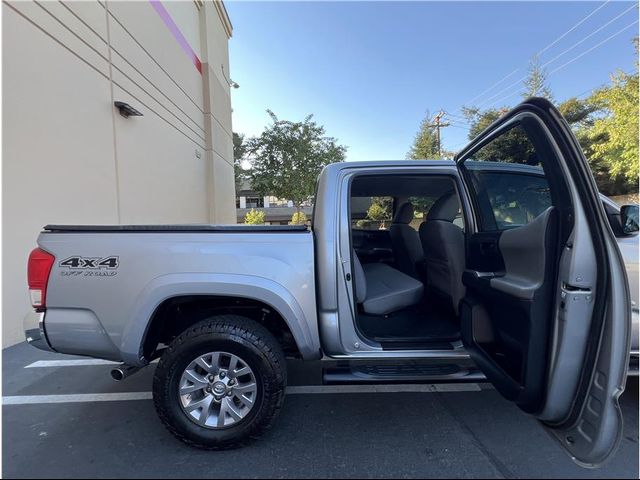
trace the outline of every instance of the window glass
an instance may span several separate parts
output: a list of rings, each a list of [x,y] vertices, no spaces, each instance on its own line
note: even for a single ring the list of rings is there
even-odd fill
[[[419,228],[420,224],[426,220],[429,211],[435,202],[439,197],[427,196],[414,196],[409,198],[409,202],[414,206],[414,220],[408,224],[417,231]]]
[[[552,205],[548,183],[544,177],[512,173],[494,173],[484,172],[479,176],[487,195],[497,228],[501,230],[526,225]]]
[[[504,230],[526,225],[552,205],[549,186],[541,165],[541,158],[521,125],[517,125],[476,151],[471,159],[465,161],[465,165],[471,173],[474,180],[473,184],[480,212],[480,228],[484,231]]]
[[[388,229],[393,217],[393,197],[387,196],[379,197],[351,197],[351,222],[352,228],[368,230],[381,230]]]
[[[264,197],[246,197],[246,208],[263,208],[264,206]]]

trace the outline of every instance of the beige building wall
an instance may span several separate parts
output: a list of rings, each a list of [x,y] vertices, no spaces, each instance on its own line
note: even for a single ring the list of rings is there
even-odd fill
[[[235,187],[233,165],[228,47],[232,27],[221,1],[108,2],[95,0],[67,2],[3,1],[3,312],[3,347],[22,341],[22,317],[30,307],[26,283],[26,260],[43,225],[50,223],[114,224],[119,223],[235,223]],[[114,101],[127,102],[144,116],[124,118],[113,105]]]

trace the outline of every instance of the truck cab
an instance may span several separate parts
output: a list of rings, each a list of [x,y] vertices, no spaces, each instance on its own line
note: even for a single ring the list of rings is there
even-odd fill
[[[561,116],[546,102],[533,99],[505,115],[449,162],[400,162],[333,165],[324,170],[319,181],[318,198],[325,198],[324,207],[313,215],[318,278],[336,280],[318,282],[318,314],[323,347],[330,357],[356,359],[412,359],[414,368],[400,370],[352,368],[353,378],[382,379],[387,376],[440,375],[451,378],[474,378],[475,369],[455,360],[466,354],[503,396],[517,404],[522,410],[539,418],[578,462],[591,463],[597,457],[603,459],[615,441],[596,438],[621,418],[615,407],[628,361],[630,334],[630,304],[624,267],[594,182],[585,175],[587,168],[578,145]],[[389,206],[388,228],[368,229],[361,214],[373,203]],[[604,384],[614,379],[617,386],[607,400]],[[428,370],[416,359],[430,359]],[[589,393],[576,403],[576,392]],[[603,236],[594,235],[601,226]]]

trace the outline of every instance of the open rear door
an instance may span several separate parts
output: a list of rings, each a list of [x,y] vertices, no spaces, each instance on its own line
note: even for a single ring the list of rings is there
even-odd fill
[[[463,341],[472,358],[501,394],[541,420],[580,466],[597,466],[615,450],[622,432],[622,419],[618,399],[625,385],[630,343],[630,301],[624,265],[601,203],[595,182],[577,140],[558,111],[545,99],[531,98],[501,117],[455,157],[474,211],[467,242],[466,267],[463,279],[467,294],[460,305]]]

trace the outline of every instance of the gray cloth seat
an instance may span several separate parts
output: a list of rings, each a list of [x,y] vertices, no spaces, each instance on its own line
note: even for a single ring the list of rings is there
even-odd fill
[[[419,275],[417,265],[423,261],[424,257],[423,250],[419,235],[415,229],[409,225],[414,217],[414,206],[409,202],[405,202],[399,206],[395,214],[389,231],[397,267],[402,272],[418,279]]]
[[[374,263],[362,265],[354,251],[354,277],[357,302],[362,305],[365,312],[374,315],[384,315],[419,303],[422,299],[424,288],[421,282],[385,264],[379,263]]]
[[[427,288],[437,294],[450,304],[454,312],[458,314],[460,302],[465,294],[465,288],[462,282],[462,278],[465,266],[465,243],[463,230],[452,223],[460,210],[458,195],[453,191],[439,198],[431,208],[424,223],[419,226],[419,234],[424,252],[427,276]]]

